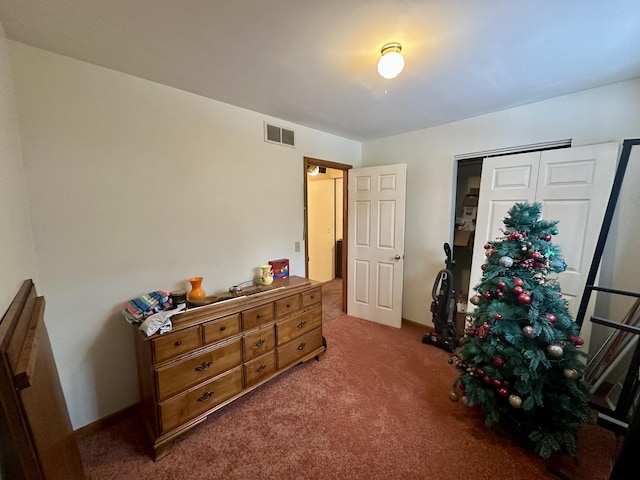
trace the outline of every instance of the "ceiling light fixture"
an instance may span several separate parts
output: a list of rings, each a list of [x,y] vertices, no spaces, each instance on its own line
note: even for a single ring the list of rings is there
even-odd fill
[[[384,45],[381,50],[381,57],[378,62],[377,68],[380,75],[386,79],[391,79],[396,77],[404,68],[404,59],[400,52],[402,48],[400,44],[396,42],[392,42]]]
[[[318,175],[319,171],[319,166],[317,165],[310,165],[307,167],[307,171],[308,175],[313,176],[314,176]]]

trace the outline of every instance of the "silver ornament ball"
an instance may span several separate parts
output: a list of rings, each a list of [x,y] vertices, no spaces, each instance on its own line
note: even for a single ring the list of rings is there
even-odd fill
[[[557,344],[547,345],[547,352],[552,356],[556,358],[562,357],[563,353],[563,347]]]
[[[533,327],[531,325],[527,325],[522,328],[523,335],[524,335],[529,338],[534,338],[534,336],[535,336]]]
[[[520,408],[522,404],[522,399],[518,395],[512,394],[510,394],[508,400],[510,405],[514,408]]]
[[[499,259],[499,261],[500,265],[506,268],[510,268],[512,265],[513,267],[514,259],[508,256],[504,256]]]

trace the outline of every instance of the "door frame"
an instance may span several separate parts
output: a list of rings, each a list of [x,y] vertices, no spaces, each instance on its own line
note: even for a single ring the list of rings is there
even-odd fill
[[[342,272],[342,308],[346,313],[347,293],[347,272],[348,218],[348,171],[354,167],[351,165],[304,156],[303,161],[304,196],[303,200],[304,222],[303,232],[304,250],[305,278],[309,279],[309,269],[308,262],[309,258],[308,239],[308,185],[307,166],[314,165],[343,171],[343,189],[342,193],[343,199],[343,231],[342,254],[341,268]]]

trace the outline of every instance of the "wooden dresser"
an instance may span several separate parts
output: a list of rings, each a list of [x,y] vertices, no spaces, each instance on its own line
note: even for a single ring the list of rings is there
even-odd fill
[[[277,376],[297,364],[319,356],[325,349],[322,327],[322,302],[321,283],[298,277],[289,277],[276,280],[266,291],[188,310],[172,317],[173,328],[171,332],[148,337],[136,327],[135,338],[141,399],[141,414],[153,445],[155,461],[170,452],[174,439],[206,419],[208,415]]]

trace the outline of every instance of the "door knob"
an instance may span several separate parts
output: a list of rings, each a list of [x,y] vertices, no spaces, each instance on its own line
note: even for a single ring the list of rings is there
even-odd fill
[[[402,257],[398,254],[396,254],[394,258],[396,260],[400,260],[401,258]]]

